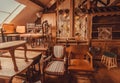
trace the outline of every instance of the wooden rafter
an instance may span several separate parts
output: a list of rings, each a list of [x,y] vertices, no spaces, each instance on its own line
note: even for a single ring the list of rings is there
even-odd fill
[[[83,2],[78,5],[80,9],[84,4],[85,4],[87,0],[84,0]]]
[[[115,0],[114,2],[109,5],[112,6],[117,4],[120,3],[120,0]]]
[[[89,0],[83,0],[78,6],[79,8],[83,8],[85,5],[87,9],[95,7],[97,7],[97,4],[100,3],[105,6],[108,6],[110,4],[110,0],[107,0],[107,2],[105,2],[101,0],[91,0],[93,1]]]
[[[55,4],[57,0],[50,0],[48,4],[47,3],[47,7],[49,7],[49,8],[54,4]]]
[[[110,2],[110,0],[107,0],[107,6]]]
[[[99,2],[105,6],[107,6],[107,4],[100,0],[97,1]]]
[[[36,0],[29,0],[31,1],[43,8],[44,8],[44,9],[48,7],[41,2],[42,1]]]
[[[87,9],[83,8],[85,9],[82,8],[79,8],[79,12],[84,13],[92,14],[95,13],[103,13],[112,12],[110,13],[115,12],[120,12],[120,6],[108,6],[106,7],[99,7]]]

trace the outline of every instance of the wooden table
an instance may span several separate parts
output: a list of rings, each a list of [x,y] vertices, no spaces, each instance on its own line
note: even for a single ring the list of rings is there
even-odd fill
[[[17,64],[19,69],[18,71],[14,71],[14,64],[13,66],[11,58],[8,58],[0,57],[1,65],[0,74],[0,78],[5,80],[5,83],[9,83],[7,82],[12,83],[12,80],[14,76],[22,72],[28,68],[32,63],[33,61],[32,60],[28,60],[27,62],[23,59],[16,59]],[[0,82],[1,83],[1,80]]]
[[[26,56],[26,52],[27,48],[26,45],[26,41],[10,41],[12,42],[8,42],[0,43],[0,50],[8,50],[9,51],[12,58],[13,63],[14,67],[14,70],[17,71],[18,71],[18,69],[15,58],[15,53],[14,53],[16,48],[19,47],[24,47],[24,53],[26,63],[28,60]]]
[[[27,51],[26,53],[27,59],[32,59],[32,60],[36,57],[37,57],[43,53],[39,51],[35,52],[37,51]],[[24,50],[15,50],[15,58],[21,59],[25,59],[24,54]],[[10,53],[8,52],[4,53],[0,56],[2,57],[6,57],[7,58],[11,57]]]

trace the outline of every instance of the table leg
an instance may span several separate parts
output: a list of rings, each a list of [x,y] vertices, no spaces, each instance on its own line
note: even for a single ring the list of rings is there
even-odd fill
[[[8,83],[12,83],[13,77],[11,77]]]
[[[14,70],[17,71],[18,71],[18,69],[15,58],[15,53],[14,55],[15,49],[10,49],[9,51],[11,55],[14,67]]]
[[[27,53],[26,54],[27,50],[27,46],[25,44],[24,47],[24,51],[25,61],[28,62],[28,59],[26,55]]]

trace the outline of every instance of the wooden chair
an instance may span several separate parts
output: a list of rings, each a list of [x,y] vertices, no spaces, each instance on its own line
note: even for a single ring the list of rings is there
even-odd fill
[[[16,33],[20,34],[25,33],[26,33],[26,27],[24,26],[17,26],[16,29]]]
[[[81,45],[83,46],[72,45],[71,47],[70,45],[69,52],[68,60],[69,58],[68,62],[69,60],[68,69],[70,78],[69,79],[70,81],[68,82],[70,82],[72,78],[70,77],[73,75],[79,75],[84,74],[85,75],[92,74],[93,70],[94,72],[93,65],[93,61],[92,56],[88,51],[88,46]]]
[[[2,29],[3,27],[4,33],[5,34],[10,34],[15,32],[15,28],[14,24],[3,24]]]
[[[51,59],[52,60],[48,62],[48,63],[44,68],[44,82],[45,80],[45,75],[47,74],[48,75],[52,75],[62,77],[64,77],[67,69],[66,68],[66,60],[65,47],[61,45],[55,45],[53,48],[53,54]]]
[[[18,37],[18,35],[14,35],[15,31],[15,27],[14,24],[3,24],[2,29],[4,37],[6,37],[7,39],[7,41],[12,40],[12,37]],[[4,39],[5,42],[5,38]]]
[[[33,61],[30,67],[26,70],[25,70],[21,73],[15,76],[16,78],[20,78],[20,79],[24,80],[24,83],[32,83],[40,79],[37,78],[40,77],[41,73],[40,75],[40,61],[42,54],[39,55],[33,58]]]

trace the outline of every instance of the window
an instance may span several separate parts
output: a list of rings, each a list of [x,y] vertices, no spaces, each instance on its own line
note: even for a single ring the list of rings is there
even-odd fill
[[[14,19],[25,7],[26,6],[14,0],[0,0],[0,25],[2,26],[3,23],[8,23],[12,21],[12,19]]]

